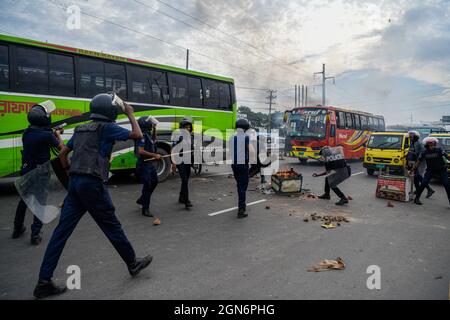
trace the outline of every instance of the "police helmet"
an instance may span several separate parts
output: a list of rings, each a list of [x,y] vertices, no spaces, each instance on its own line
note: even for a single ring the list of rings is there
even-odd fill
[[[90,105],[90,114],[91,112],[90,118],[95,119],[111,121],[115,121],[120,111],[120,107],[113,104],[113,98],[114,98],[113,94],[103,93],[97,95],[91,100]]]
[[[321,156],[326,157],[324,156],[329,156],[331,153],[330,147],[329,146],[325,146],[321,148],[319,154]]]
[[[32,125],[40,127],[46,127],[50,125],[51,123],[51,113],[47,111],[47,110],[44,105],[39,104],[35,104],[37,105],[32,106],[27,116],[28,122]]]
[[[188,117],[185,117],[180,121],[179,125],[180,129],[182,129],[186,128],[186,126],[190,125],[192,128],[192,119]]]
[[[418,131],[412,130],[408,132],[409,136],[412,136],[410,135],[417,137],[421,138],[420,137],[420,133]]]
[[[248,120],[243,118],[241,118],[236,121],[236,129],[241,129],[245,131],[249,130],[250,128],[250,124]]]
[[[438,143],[439,142],[437,138],[433,137],[428,137],[423,140],[423,144],[428,147],[429,146],[434,145],[435,147]]]

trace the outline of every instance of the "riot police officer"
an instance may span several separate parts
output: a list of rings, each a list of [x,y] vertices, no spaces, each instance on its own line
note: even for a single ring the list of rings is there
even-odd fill
[[[410,144],[407,156],[408,165],[409,169],[412,169],[415,163],[418,159],[421,154],[425,149],[422,143],[419,141],[420,137],[420,133],[416,131],[409,131]],[[423,175],[425,171],[426,167],[426,163],[424,160],[419,167],[414,171],[414,184],[416,192],[420,189],[420,185],[423,181]],[[426,186],[427,192],[426,198],[430,198],[435,192],[429,185]]]
[[[56,227],[46,250],[39,274],[39,281],[34,291],[34,297],[39,298],[64,293],[67,288],[57,286],[52,282],[52,277],[67,240],[86,211],[88,211],[127,265],[130,275],[134,276],[151,263],[152,259],[150,255],[143,258],[136,258],[134,250],[127,238],[118,219],[115,214],[115,209],[105,183],[108,179],[110,158],[114,141],[125,141],[129,139],[142,139],[143,135],[133,115],[133,109],[129,104],[124,104],[124,112],[131,123],[132,131],[122,128],[114,123],[120,109],[113,102],[113,94],[99,94],[93,98],[90,104],[90,116],[93,121],[81,125],[75,128],[74,135],[60,153],[60,159],[64,168],[69,170],[70,178],[68,193],[64,202],[58,226]],[[68,154],[73,151],[69,168]]]
[[[186,130],[179,136],[177,141],[174,141],[174,147],[179,144],[183,144],[183,155],[179,161],[173,161],[172,168],[173,171],[178,170],[181,180],[181,187],[179,197],[179,203],[184,204],[186,209],[190,209],[193,205],[189,198],[189,182],[191,170],[191,166],[193,162],[193,124],[191,119],[185,116],[180,122],[178,127],[182,130]]]
[[[254,151],[253,147],[250,143],[250,136],[246,132],[250,129],[250,125],[247,119],[240,118],[236,122],[237,134],[232,136],[229,141],[229,150],[232,154],[231,158],[232,162],[231,169],[232,167],[233,174],[237,184],[238,200],[238,218],[244,218],[248,216],[246,212],[246,194],[249,182],[249,168],[250,158]]]
[[[50,160],[50,152],[51,148],[55,148],[62,149],[63,143],[61,136],[62,129],[53,131],[50,127],[51,121],[51,113],[55,108],[53,101],[46,101],[42,103],[34,105],[30,110],[27,116],[28,121],[30,125],[24,132],[22,138],[23,145],[22,158],[22,164],[21,175],[28,173],[39,165],[44,163]],[[12,236],[13,239],[19,238],[25,231],[24,220],[27,207],[24,201],[21,199],[18,204],[14,222],[14,230]],[[31,227],[31,244],[38,245],[42,241],[41,234],[42,222],[35,216],[33,216],[33,223]]]
[[[155,140],[156,142],[156,119],[150,116],[146,116],[139,118],[138,123],[144,136],[143,139],[136,141],[136,150],[135,152],[138,158],[136,166],[136,171],[143,185],[141,196],[136,202],[142,206],[142,215],[149,217],[153,217],[153,214],[149,211],[151,196],[158,183],[158,178],[156,170],[153,163],[156,160],[162,159],[160,155],[156,153]]]
[[[437,146],[438,142],[436,138],[432,137],[428,137],[423,140],[423,142],[425,145],[425,149],[420,155],[416,163],[410,173],[412,174],[416,170],[420,167],[421,163],[425,161],[427,166],[423,181],[420,186],[416,193],[414,203],[418,205],[422,205],[420,198],[424,190],[429,184],[431,180],[434,176],[438,176],[440,179],[446,191],[449,202],[450,204],[450,185],[447,170],[445,165],[444,158],[446,158],[450,160],[450,156],[441,148]]]

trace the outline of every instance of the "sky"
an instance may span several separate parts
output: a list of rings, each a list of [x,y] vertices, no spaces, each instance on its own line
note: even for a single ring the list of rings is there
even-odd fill
[[[284,111],[294,107],[294,85],[308,85],[309,105],[321,104],[321,77],[313,73],[322,71],[322,64],[326,64],[326,75],[335,78],[335,83],[330,78],[326,86],[326,104],[383,115],[388,124],[402,124],[437,121],[444,115],[450,115],[450,0],[400,0],[396,1],[342,0],[163,0],[0,0],[0,9],[3,18],[0,24],[0,33],[23,37],[181,67],[186,67],[186,49],[190,50],[189,69],[228,76],[235,79],[238,103],[249,107],[255,111],[267,112],[268,108],[265,89],[277,90],[274,110]],[[76,5],[81,11],[79,28],[68,28],[67,20],[73,21],[67,7]]]

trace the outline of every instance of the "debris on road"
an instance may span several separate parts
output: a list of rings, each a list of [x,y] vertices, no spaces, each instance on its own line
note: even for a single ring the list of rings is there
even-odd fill
[[[388,207],[392,208],[395,207],[393,203],[390,201],[388,201],[387,206]]]
[[[348,194],[347,198],[350,202],[351,201],[354,199],[349,195]]]
[[[344,270],[345,266],[344,262],[342,258],[338,257],[337,260],[323,260],[317,264],[308,269],[308,272],[318,272],[334,270]]]
[[[332,223],[326,223],[320,226],[323,228],[328,229],[337,228],[335,227],[337,226]]]
[[[266,205],[265,209],[266,208],[268,210],[271,208],[270,205]]]
[[[157,226],[161,224],[161,222],[159,218],[157,218],[153,221],[153,225],[156,226]]]
[[[309,216],[313,222],[319,220],[323,222],[324,222],[321,226],[324,228],[328,229],[338,227],[336,226],[341,226],[341,222],[345,222],[348,223],[350,222],[349,218],[346,217],[342,215],[319,215],[315,212],[311,214]],[[308,215],[305,215],[303,221],[307,222],[309,221],[308,216]]]
[[[305,215],[303,221],[305,222],[309,222],[308,216]]]

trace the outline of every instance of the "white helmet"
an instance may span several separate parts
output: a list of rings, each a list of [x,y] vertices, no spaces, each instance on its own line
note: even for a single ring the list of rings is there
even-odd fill
[[[423,139],[423,144],[426,145],[436,144],[437,145],[439,141],[438,140],[437,138],[433,137],[425,137],[427,138]]]

